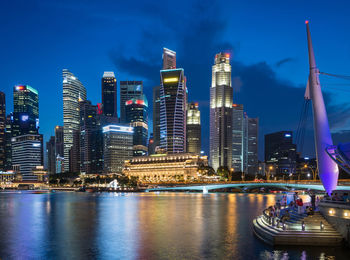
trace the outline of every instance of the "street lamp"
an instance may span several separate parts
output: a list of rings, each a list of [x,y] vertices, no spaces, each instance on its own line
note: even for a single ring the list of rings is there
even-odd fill
[[[230,171],[230,181],[232,181],[233,171],[234,173],[234,168],[231,168]]]
[[[270,179],[270,174],[273,169],[273,167],[271,164],[268,168],[268,171],[266,177],[267,177],[267,181],[271,180]]]
[[[304,169],[310,169],[313,175],[313,180],[316,181],[317,175],[317,169],[313,169],[313,168],[306,164],[304,164]],[[310,177],[310,173],[308,173],[307,177]]]

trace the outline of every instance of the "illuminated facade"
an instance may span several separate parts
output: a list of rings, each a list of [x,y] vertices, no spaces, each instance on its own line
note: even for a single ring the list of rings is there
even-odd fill
[[[6,160],[5,161],[5,170],[12,170],[12,147],[11,143],[12,135],[13,115],[13,113],[11,113],[6,116],[6,125],[5,136],[6,140],[5,155]]]
[[[163,56],[162,54],[163,65],[162,69],[164,70],[171,69],[175,69],[176,67],[176,52],[166,48],[163,48]]]
[[[147,96],[143,95],[139,98],[134,98],[130,100],[126,101],[125,108],[126,106],[126,122],[130,124],[134,129],[133,140],[133,156],[142,156],[147,155],[148,149],[147,143],[148,135],[148,115],[147,111],[148,107],[148,102],[146,97]]]
[[[5,170],[6,158],[6,136],[5,132],[6,128],[6,106],[5,93],[4,93],[0,91],[0,171],[1,171]]]
[[[163,154],[148,156],[134,158],[125,162],[125,166],[123,172],[127,176],[133,176],[138,177],[140,181],[151,182],[185,181],[192,181],[200,179],[200,175],[198,171],[199,167],[208,165],[208,161],[206,156],[202,156],[191,154],[177,154],[167,155]]]
[[[65,171],[69,171],[69,163],[70,159],[69,156],[70,150],[73,145],[73,131],[78,130],[80,126],[79,103],[80,100],[86,100],[86,89],[76,76],[65,68],[63,71],[63,111],[64,133],[64,157],[66,161],[64,164]]]
[[[245,116],[244,121],[244,152],[243,150],[244,156],[244,171],[245,173],[253,175],[257,173],[258,169],[258,138],[259,126],[259,122],[258,118],[250,118],[247,116]]]
[[[187,112],[186,138],[187,140],[186,145],[186,149],[188,153],[200,154],[201,150],[201,127],[200,116],[200,112],[198,108],[198,103],[193,102],[188,105]]]
[[[153,87],[153,142],[152,146],[155,148],[152,148],[152,152],[154,153],[158,146],[159,148],[160,144],[160,86],[157,86]]]
[[[184,69],[171,69],[169,70],[161,70],[160,73],[161,77],[160,98],[160,147],[170,154],[173,153],[183,153],[186,149],[186,91],[184,75]]]
[[[241,104],[233,104],[232,107],[232,168],[233,168],[235,172],[242,172],[244,171],[243,162],[243,156],[244,148],[243,150],[244,128],[244,116],[243,105]]]
[[[122,173],[125,161],[131,159],[133,156],[133,127],[126,126],[122,125],[110,125],[103,127],[103,134],[104,156],[104,173]]]
[[[39,104],[38,91],[35,89],[27,85],[19,85],[14,87],[13,92],[13,103],[14,109],[13,114],[12,137],[29,134],[38,134],[39,122]]]
[[[230,54],[220,53],[215,56],[215,63],[212,67],[212,84],[210,90],[210,165],[216,170],[221,166],[231,168],[232,160],[232,105],[233,91],[231,85],[231,75]]]
[[[115,76],[114,72],[104,72],[102,79],[102,110],[103,115],[110,117],[117,117],[117,85]]]
[[[139,98],[142,96],[143,92],[143,82],[141,81],[120,81],[120,122],[122,123],[126,123],[125,104],[127,101],[133,98]]]
[[[47,165],[47,169],[49,174],[55,174],[56,167],[55,166],[56,162],[55,149],[55,137],[53,136],[52,135],[47,143],[46,141],[46,147]]]
[[[34,167],[43,165],[43,135],[22,135],[21,136],[13,137],[12,140],[12,164],[14,168],[19,168],[20,172],[22,176],[23,180],[35,180],[38,178],[32,173]]]

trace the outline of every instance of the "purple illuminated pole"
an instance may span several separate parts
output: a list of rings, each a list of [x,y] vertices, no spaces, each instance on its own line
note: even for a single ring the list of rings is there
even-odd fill
[[[317,164],[319,175],[326,192],[329,194],[336,188],[339,174],[337,164],[326,154],[326,148],[333,145],[325,106],[319,79],[319,71],[316,65],[309,26],[309,22],[306,21],[307,36],[308,42],[308,47],[310,71],[308,83],[305,95],[305,99],[311,99],[313,107],[313,114],[314,130]]]

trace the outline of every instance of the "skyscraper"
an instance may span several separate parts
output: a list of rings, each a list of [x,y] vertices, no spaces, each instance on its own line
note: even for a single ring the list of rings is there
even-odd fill
[[[259,122],[258,118],[249,118],[249,117],[245,115],[244,120],[244,145],[243,149],[244,156],[243,154],[244,164],[244,172],[252,175],[257,173],[258,169],[258,136]]]
[[[146,97],[147,96],[143,95],[138,98],[134,98],[130,100],[126,101],[126,121],[132,126],[134,130],[133,139],[133,156],[142,156],[147,155],[148,147],[147,148],[148,130],[148,102]]]
[[[63,158],[64,152],[64,134],[63,127],[61,126],[56,126],[55,129],[55,157],[59,156]]]
[[[162,69],[164,70],[171,69],[175,69],[176,67],[176,52],[166,48],[163,48],[163,55],[162,57],[163,61],[163,65]]]
[[[37,135],[29,134],[27,135],[23,135],[12,138],[12,164],[14,168],[18,168],[22,176],[23,180],[37,180],[37,176],[33,175],[33,169],[37,166],[43,166],[43,135]]]
[[[231,75],[230,54],[220,53],[215,56],[215,63],[212,67],[212,84],[210,90],[210,165],[216,170],[221,166],[231,168],[232,160],[232,105],[233,91],[231,85]]]
[[[14,107],[13,118],[12,133],[12,137],[29,134],[38,134],[39,122],[39,104],[38,91],[35,89],[27,85],[19,85],[14,87],[13,92],[13,103]]]
[[[198,103],[197,103],[191,102],[193,103],[188,104],[187,113],[187,123],[186,127],[187,135],[186,133],[187,145],[187,149],[186,149],[188,153],[194,153],[199,155],[201,150],[201,127],[200,116],[200,112],[198,108]]]
[[[239,104],[233,104],[232,107],[232,168],[233,168],[235,172],[242,172],[244,171],[243,162],[243,150],[244,128],[244,116],[243,105]]]
[[[133,128],[128,126],[118,125],[110,125],[103,127],[103,132],[104,154],[104,171],[107,173],[122,173],[123,168],[125,160],[132,159],[133,155]]]
[[[286,174],[295,173],[296,169],[296,146],[293,142],[293,135],[292,131],[281,131],[265,135],[265,163],[269,165],[275,165],[275,169],[276,173],[281,174]]]
[[[46,141],[46,148],[47,162],[47,166],[48,174],[55,174],[56,168],[56,164],[55,147],[55,137],[53,136],[52,135],[47,143]]]
[[[12,136],[13,115],[12,113],[11,113],[6,116],[6,123],[5,136],[6,142],[5,140],[6,145],[5,150],[5,170],[12,170],[12,146],[11,142]]]
[[[80,126],[79,101],[82,100],[86,100],[86,90],[82,83],[69,70],[65,69],[63,71],[63,111],[64,133],[64,155],[65,161],[64,165],[65,171],[69,171],[69,165],[70,160],[69,156],[70,150],[73,144],[73,131],[78,131]]]
[[[4,93],[0,91],[0,171],[4,171],[5,170],[6,158],[6,132],[5,134],[6,128],[6,104],[5,93]]]
[[[186,152],[186,93],[184,75],[184,70],[180,68],[179,69],[161,70],[160,73],[161,77],[160,98],[160,147],[168,153],[181,153]]]
[[[104,72],[102,79],[102,107],[103,115],[110,117],[117,117],[117,87],[116,80],[114,72]]]
[[[155,147],[151,149],[154,151],[160,146],[160,86],[156,86],[154,87],[153,88],[153,142],[152,147]]]
[[[143,82],[141,81],[120,81],[120,122],[122,123],[126,123],[125,105],[126,101],[127,101],[133,98],[139,98],[143,93]]]
[[[103,169],[102,138],[102,130],[98,120],[97,109],[97,105],[92,105],[89,100],[79,102],[80,118],[80,168],[81,172],[88,174],[97,173],[101,173]]]

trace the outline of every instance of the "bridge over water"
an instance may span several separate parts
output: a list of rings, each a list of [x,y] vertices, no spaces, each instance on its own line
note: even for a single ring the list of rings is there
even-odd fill
[[[231,188],[242,189],[240,190],[259,188],[274,188],[288,190],[307,190],[326,191],[322,184],[308,183],[283,182],[282,182],[241,182],[237,183],[217,184],[187,185],[189,186],[166,187],[159,187],[147,189],[146,192],[161,191],[202,191],[204,194],[211,190],[217,190]],[[338,185],[336,190],[350,190],[350,185]]]

